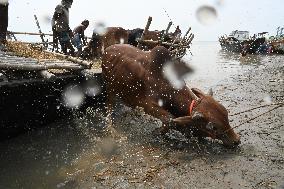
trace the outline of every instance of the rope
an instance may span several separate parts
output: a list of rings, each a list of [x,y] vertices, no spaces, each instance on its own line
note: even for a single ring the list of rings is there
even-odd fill
[[[258,106],[247,110],[235,113],[230,115],[231,116],[239,115],[240,114],[254,110],[259,108],[271,106],[278,105],[284,105],[283,101],[282,103],[275,103],[264,105]]]
[[[245,124],[246,123],[248,123],[256,119],[261,116],[270,112],[283,106],[283,103],[279,103],[281,104],[265,112],[254,117],[249,119],[244,122],[240,123],[240,124],[229,129],[223,132],[223,134],[224,134],[231,130],[239,127]]]

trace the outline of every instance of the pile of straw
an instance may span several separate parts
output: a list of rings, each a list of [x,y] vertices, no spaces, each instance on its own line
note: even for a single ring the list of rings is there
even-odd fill
[[[29,58],[34,58],[41,62],[41,60],[45,59],[60,60],[60,58],[56,56],[51,53],[46,52],[42,51],[39,47],[32,46],[31,44],[27,44],[22,42],[14,41],[7,41],[7,45],[6,46],[8,51],[12,52],[17,56]]]

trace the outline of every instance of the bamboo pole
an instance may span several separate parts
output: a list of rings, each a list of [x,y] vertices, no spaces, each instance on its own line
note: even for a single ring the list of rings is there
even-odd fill
[[[53,36],[53,34],[49,34],[43,33],[42,34],[38,33],[26,32],[16,32],[8,31],[8,34],[12,34],[16,35],[14,34],[18,35],[16,34],[23,35],[37,35],[35,36],[40,35],[38,36],[42,35],[49,36]]]
[[[149,15],[147,23],[144,30],[140,39],[138,42],[138,46],[136,47],[141,48],[141,43],[139,42],[140,40],[144,40],[145,35],[147,31],[148,31],[152,21],[152,17],[150,16]]]
[[[9,31],[6,33],[13,35],[33,35],[38,36],[42,35],[47,36],[51,36],[52,38],[53,34],[44,33],[40,34],[41,33],[27,32],[15,32]],[[92,39],[92,37],[85,37],[88,39]]]
[[[169,46],[178,47],[188,47],[186,45],[174,44],[175,43],[162,42],[161,45]],[[142,43],[146,43],[157,44],[161,43],[159,41],[147,40],[137,40],[141,42]]]
[[[183,41],[187,38],[186,37],[189,33],[191,31],[191,27],[189,27],[189,28],[185,34],[182,41]]]
[[[76,58],[66,55],[58,53],[48,51],[44,50],[44,52],[50,53],[55,55],[56,56],[70,61],[85,67],[86,68],[91,68],[91,67],[93,63],[91,62],[86,61]]]
[[[168,33],[173,23],[171,22],[169,22],[167,27],[162,37],[161,38],[160,43],[162,43],[163,42],[165,37]]]
[[[40,35],[42,42],[43,44],[44,42],[44,47],[48,47],[47,46],[46,42],[44,38],[44,34],[42,32],[40,27],[39,22],[36,15],[34,15],[34,16],[36,23],[37,26],[39,30]]]
[[[187,45],[189,45],[191,43],[195,36],[193,35],[195,34],[191,34],[189,38],[188,37]]]
[[[55,63],[57,64],[34,64],[16,63],[18,64],[12,63],[0,63],[0,69],[7,70],[19,70],[32,71],[36,71],[52,69],[58,69],[75,70],[82,70],[85,68],[82,66],[78,65],[74,65],[68,64],[70,65]]]
[[[54,43],[52,42],[20,42],[24,44],[38,45],[50,44],[50,45]]]

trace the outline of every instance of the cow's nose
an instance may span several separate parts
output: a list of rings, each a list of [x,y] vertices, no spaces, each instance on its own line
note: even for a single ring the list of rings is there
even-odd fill
[[[236,134],[236,137],[233,143],[235,146],[239,145],[241,143],[240,136],[239,134]]]

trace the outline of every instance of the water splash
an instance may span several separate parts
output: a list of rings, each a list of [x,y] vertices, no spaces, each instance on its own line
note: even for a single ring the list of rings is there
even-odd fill
[[[97,81],[93,80],[89,80],[86,85],[85,88],[85,93],[87,96],[94,97],[98,95],[102,92],[102,90],[100,86]]]
[[[105,156],[105,157],[110,158],[118,152],[118,148],[119,148],[115,140],[111,138],[104,138],[99,145],[100,152]]]
[[[210,25],[214,23],[216,21],[217,17],[217,12],[215,8],[211,6],[206,5],[202,5],[204,6],[199,7],[197,11],[196,12],[196,16],[199,22],[204,25]]]

